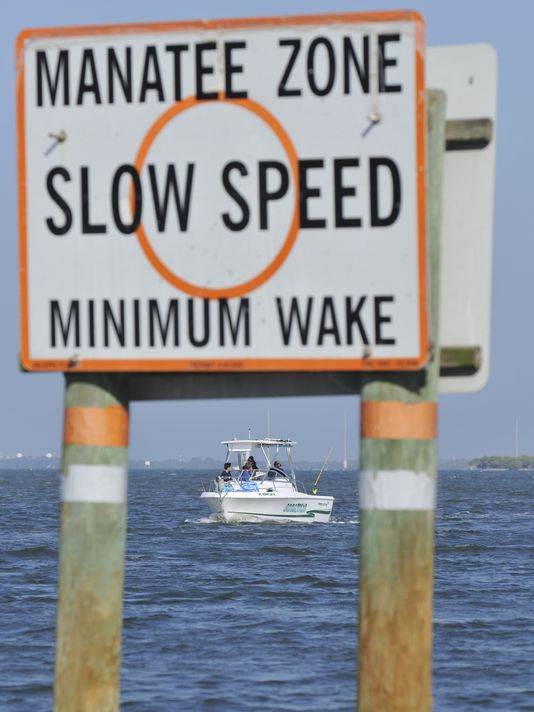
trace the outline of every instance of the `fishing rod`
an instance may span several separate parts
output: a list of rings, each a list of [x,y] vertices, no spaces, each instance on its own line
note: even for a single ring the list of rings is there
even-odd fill
[[[322,474],[326,466],[330,456],[333,449],[333,447],[331,447],[327,456],[317,476],[312,489],[312,494],[316,495],[318,491],[318,487],[317,487]]]

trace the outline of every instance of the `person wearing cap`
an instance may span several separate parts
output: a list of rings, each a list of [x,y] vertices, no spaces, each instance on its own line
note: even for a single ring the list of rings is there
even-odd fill
[[[288,479],[279,460],[275,460],[269,469],[267,476],[267,480],[274,480],[277,478]]]

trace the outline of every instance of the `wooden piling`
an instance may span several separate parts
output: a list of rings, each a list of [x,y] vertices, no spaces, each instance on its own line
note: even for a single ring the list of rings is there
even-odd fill
[[[358,712],[429,712],[432,707],[431,679],[432,663],[432,605],[435,501],[437,466],[436,438],[437,432],[437,400],[439,365],[438,323],[439,295],[439,239],[441,212],[441,182],[445,132],[445,94],[431,90],[428,94],[427,169],[427,228],[430,279],[429,302],[430,359],[423,372],[400,374],[369,374],[365,379],[361,394],[360,537],[360,585],[358,675]]]
[[[126,520],[126,501],[128,454],[128,405],[120,375],[66,375],[66,385],[62,474],[59,595],[57,621],[55,689],[55,712],[115,712],[119,709],[121,632]]]

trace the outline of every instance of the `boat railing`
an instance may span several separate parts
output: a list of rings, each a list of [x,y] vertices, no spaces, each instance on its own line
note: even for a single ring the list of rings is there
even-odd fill
[[[224,482],[216,477],[209,480],[208,484],[202,479],[201,484],[202,491],[208,491],[226,494],[231,491],[252,490],[248,485],[253,485],[259,490],[260,482],[252,480],[246,483],[248,486],[243,487],[239,479],[234,479],[230,482]],[[277,486],[281,481],[273,480],[268,482],[269,487],[278,492],[286,491],[287,481],[284,481],[284,486],[282,489]],[[306,485],[300,480],[295,480],[296,489],[304,494],[308,494]],[[266,484],[265,479],[262,484]],[[291,482],[290,478],[288,481]]]

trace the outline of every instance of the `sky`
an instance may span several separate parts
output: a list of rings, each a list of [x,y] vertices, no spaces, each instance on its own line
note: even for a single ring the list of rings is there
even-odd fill
[[[0,240],[0,455],[61,453],[64,383],[62,373],[22,373],[19,368],[19,330],[18,239],[15,100],[15,40],[24,28],[236,17],[366,11],[408,8],[419,11],[425,19],[427,46],[488,43],[497,50],[499,65],[494,233],[490,378],[481,392],[440,395],[438,452],[441,459],[478,457],[483,454],[515,454],[517,432],[519,453],[534,454],[534,391],[531,365],[534,357],[534,330],[532,326],[534,243],[533,185],[534,145],[531,113],[534,103],[534,84],[532,80],[532,33],[534,5],[528,0],[489,3],[485,0],[458,0],[417,2],[322,0],[260,0],[256,2],[197,0],[194,4],[157,0],[147,3],[100,0],[84,3],[50,0],[46,3],[25,1],[4,4],[0,13],[0,137],[1,149],[0,196],[3,231]],[[333,446],[332,460],[342,459],[345,418],[348,426],[348,459],[356,460],[359,452],[359,398],[355,396],[300,397],[211,400],[155,401],[131,404],[130,452],[131,458],[159,460],[177,457],[223,457],[220,441],[227,438],[266,435],[269,422],[272,435],[294,438],[298,443],[298,457],[305,460],[322,460]]]

